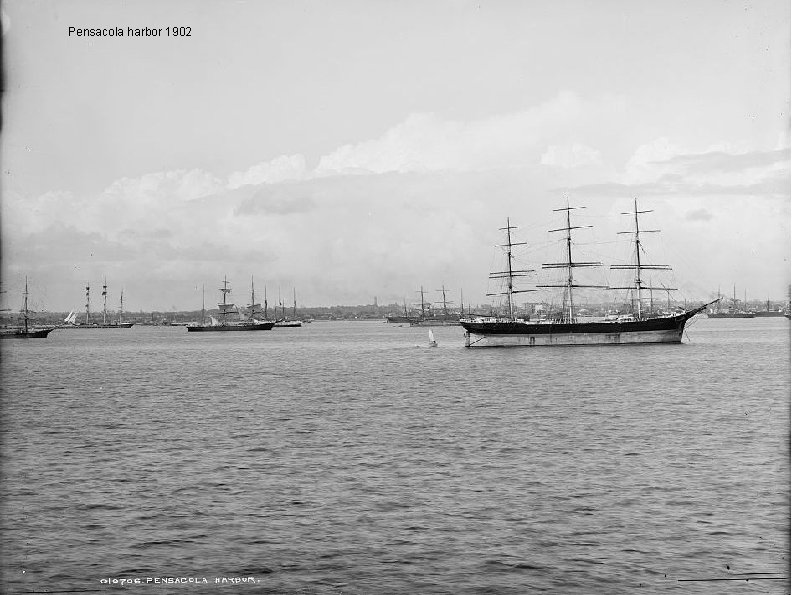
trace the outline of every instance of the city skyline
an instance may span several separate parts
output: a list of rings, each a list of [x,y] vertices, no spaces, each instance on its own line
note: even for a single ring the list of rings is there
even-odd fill
[[[215,288],[226,275],[241,297],[252,280],[274,297],[279,287],[307,306],[364,303],[376,295],[382,303],[409,301],[420,286],[449,287],[473,303],[483,303],[507,216],[530,245],[546,246],[558,219],[552,210],[567,203],[584,206],[582,249],[595,251],[608,264],[621,258],[617,236],[635,197],[651,214],[647,225],[662,230],[661,258],[674,267],[680,298],[705,297],[734,285],[751,299],[786,299],[790,281],[790,6],[781,2],[638,4],[621,0],[603,3],[483,2],[382,3],[360,2],[220,3],[78,0],[52,10],[52,3],[11,1],[2,5],[5,69],[2,206],[4,306],[14,307],[27,274],[35,300],[51,311],[70,311],[83,303],[85,282],[97,285],[107,278],[114,305],[122,288],[130,310],[194,309],[203,286]],[[190,37],[76,36],[68,28],[163,27],[190,27]],[[540,253],[527,252],[529,262],[540,263]]]

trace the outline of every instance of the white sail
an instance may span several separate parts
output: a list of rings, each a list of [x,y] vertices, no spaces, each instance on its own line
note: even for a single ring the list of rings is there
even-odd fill
[[[438,342],[434,339],[434,335],[432,330],[428,330],[429,342],[429,346],[432,347],[436,347]]]

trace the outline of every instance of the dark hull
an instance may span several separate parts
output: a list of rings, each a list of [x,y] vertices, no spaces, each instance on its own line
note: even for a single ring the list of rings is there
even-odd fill
[[[410,325],[413,326],[427,327],[434,326],[457,326],[461,323],[459,319],[426,319],[422,320],[416,320],[411,322]]]
[[[206,326],[188,326],[187,328],[188,332],[231,332],[254,331],[261,331],[273,329],[274,323],[272,322],[264,322],[262,323],[228,325]]]
[[[788,315],[784,312],[776,311],[762,311],[754,313],[755,317],[785,317]]]
[[[413,323],[418,321],[418,319],[407,316],[398,315],[400,316],[387,316],[385,320],[389,323],[395,323],[408,324]]]
[[[466,346],[534,346],[632,344],[641,343],[680,343],[686,323],[694,316],[705,309],[705,305],[676,316],[656,318],[638,321],[614,322],[538,323],[515,321],[503,321],[484,319],[462,319],[460,323],[466,331]]]
[[[22,339],[37,338],[46,338],[50,332],[54,331],[54,328],[49,328],[45,329],[33,329],[26,331],[23,329],[6,329],[0,330],[0,338],[18,338]]]
[[[132,322],[127,323],[120,323],[98,324],[74,324],[76,325],[66,324],[58,328],[69,329],[96,329],[119,328],[130,328],[136,323]]]
[[[757,315],[755,313],[741,312],[730,313],[728,312],[715,312],[711,313],[707,313],[708,318],[728,318],[733,319],[744,318],[753,318]]]

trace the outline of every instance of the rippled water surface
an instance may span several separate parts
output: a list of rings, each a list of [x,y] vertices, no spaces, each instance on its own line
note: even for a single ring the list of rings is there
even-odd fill
[[[438,349],[427,349],[427,330],[375,322],[315,323],[300,328],[254,333],[190,334],[182,327],[55,331],[47,340],[5,340],[2,345],[2,593],[85,591],[296,593],[657,593],[786,593],[790,591],[790,322],[785,319],[717,320],[703,318],[690,327],[684,345],[534,348],[466,350],[460,327],[434,328]],[[140,578],[142,585],[123,586],[105,580]],[[214,581],[225,578],[253,581],[232,586]],[[168,578],[200,581],[184,585],[164,583]]]

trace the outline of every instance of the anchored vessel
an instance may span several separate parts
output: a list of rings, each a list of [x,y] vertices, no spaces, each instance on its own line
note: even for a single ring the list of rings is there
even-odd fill
[[[634,263],[630,265],[612,265],[611,269],[629,269],[635,272],[634,284],[629,287],[615,287],[577,284],[574,280],[574,268],[601,266],[600,262],[578,262],[573,260],[571,232],[582,227],[571,225],[571,211],[577,208],[568,206],[554,211],[565,213],[566,226],[550,232],[566,232],[566,258],[564,262],[542,264],[544,269],[562,269],[567,273],[565,282],[557,285],[538,285],[538,287],[558,287],[563,289],[562,310],[560,315],[550,320],[528,321],[515,316],[513,293],[532,290],[516,290],[513,286],[514,278],[527,275],[532,270],[517,270],[513,268],[512,248],[520,243],[512,242],[510,233],[513,228],[508,219],[506,228],[500,228],[507,233],[507,269],[491,274],[492,279],[506,280],[507,317],[464,317],[460,322],[465,330],[466,347],[587,345],[650,343],[680,343],[686,324],[697,314],[705,310],[712,302],[693,309],[660,316],[642,310],[642,291],[658,289],[670,291],[668,287],[653,287],[642,279],[643,270],[671,270],[667,265],[644,264],[641,260],[641,234],[655,232],[659,230],[639,230],[639,216],[650,211],[639,211],[635,200],[633,213],[634,221],[634,230],[629,232],[634,236]],[[575,315],[574,288],[591,288],[633,290],[636,296],[636,311],[613,320],[591,321],[578,321]]]
[[[78,323],[76,314],[72,311],[64,320],[64,324],[60,328],[92,329],[103,328],[131,328],[135,322],[123,322],[122,318],[123,310],[123,289],[120,295],[120,305],[117,320],[114,322],[110,320],[107,310],[107,283],[104,279],[102,289],[103,304],[102,323],[91,322],[90,301],[90,283],[87,283],[85,288],[86,294],[85,315],[85,319],[83,323]]]
[[[730,300],[732,305],[727,309],[710,309],[707,313],[708,318],[754,318],[757,314],[738,307],[738,300],[735,295],[735,284],[733,290],[733,298]],[[718,302],[722,299],[718,288]],[[746,303],[746,295],[745,297],[745,305]]]
[[[447,289],[442,284],[442,289],[436,291],[442,292],[442,301],[437,303],[442,305],[441,312],[437,312],[433,307],[431,303],[425,302],[425,293],[423,287],[420,287],[421,313],[418,318],[412,318],[408,321],[411,326],[457,326],[459,323],[460,316],[451,312],[448,308],[449,301],[446,298]]]
[[[36,328],[30,324],[30,320],[28,306],[28,282],[26,276],[25,280],[24,301],[22,311],[22,325],[18,327],[6,327],[0,328],[0,338],[46,338],[49,333],[53,331],[55,327]]]
[[[222,302],[218,304],[219,311],[218,320],[210,315],[210,324],[205,324],[205,310],[204,299],[202,291],[202,315],[199,323],[186,326],[189,332],[221,332],[271,330],[275,324],[271,321],[264,321],[254,318],[259,306],[255,301],[255,296],[253,282],[251,288],[251,302],[248,317],[241,320],[230,320],[231,316],[238,313],[234,304],[226,302],[226,297],[231,291],[224,276],[223,287],[219,289],[222,296]]]
[[[302,327],[302,321],[297,318],[297,306],[295,289],[293,289],[293,313],[292,318],[287,318],[284,304],[281,300],[279,289],[279,300],[282,312],[282,317],[274,322],[274,327],[279,328],[285,328]]]

